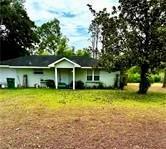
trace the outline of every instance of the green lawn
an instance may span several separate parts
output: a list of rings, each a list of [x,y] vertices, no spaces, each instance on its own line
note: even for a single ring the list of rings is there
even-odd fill
[[[65,149],[78,148],[82,149],[123,148],[164,148],[166,145],[165,137],[166,127],[166,90],[157,85],[152,87],[147,95],[140,95],[136,94],[136,84],[131,85],[123,91],[115,90],[75,90],[77,91],[67,90],[39,89],[15,89],[11,90],[5,89],[0,89],[0,140],[1,148],[28,148],[26,149],[35,148],[50,148]]]

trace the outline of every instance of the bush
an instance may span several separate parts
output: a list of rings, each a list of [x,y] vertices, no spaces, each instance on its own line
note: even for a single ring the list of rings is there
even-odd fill
[[[55,88],[55,84],[54,80],[45,80],[46,82],[47,87],[50,88]]]
[[[153,81],[154,82],[159,83],[157,82],[161,82],[161,76],[160,76],[156,74],[154,75],[152,75]]]
[[[102,82],[99,82],[99,85],[96,87],[99,89],[104,89],[104,86]]]
[[[85,87],[83,82],[79,80],[80,81],[76,81],[76,85],[75,83],[76,86],[76,89],[84,89]]]
[[[140,81],[140,74],[138,73],[134,73],[136,74],[129,74],[128,77],[128,82],[131,83],[139,83]]]
[[[84,83],[80,80],[78,81],[76,81],[75,84],[75,88],[78,89],[84,89],[85,88]],[[69,86],[71,89],[73,86],[73,81],[72,81]]]

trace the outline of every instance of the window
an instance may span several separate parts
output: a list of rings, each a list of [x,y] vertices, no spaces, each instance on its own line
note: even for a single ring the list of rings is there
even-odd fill
[[[100,79],[100,71],[98,70],[87,70],[87,81],[99,81]]]
[[[87,70],[87,81],[92,81],[92,70]]]
[[[34,74],[43,74],[43,70],[41,69],[34,69]]]
[[[100,79],[99,70],[94,70],[94,81],[99,81]]]

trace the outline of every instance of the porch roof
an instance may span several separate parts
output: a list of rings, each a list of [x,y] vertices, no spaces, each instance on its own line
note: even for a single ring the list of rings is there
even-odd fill
[[[33,67],[31,66],[44,67],[49,67],[47,66],[63,58],[63,56],[38,56],[34,55],[32,56],[19,57],[17,58],[8,60],[0,62],[0,65],[17,66],[29,66]],[[96,60],[92,58],[86,57],[74,56],[72,57],[66,57],[66,58],[75,63],[81,66],[82,67],[93,67],[97,66],[98,63],[97,60]]]

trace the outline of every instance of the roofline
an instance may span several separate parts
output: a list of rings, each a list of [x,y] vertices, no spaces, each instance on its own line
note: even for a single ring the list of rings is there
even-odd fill
[[[16,66],[4,65],[0,65],[0,68],[48,68],[50,67],[46,67],[40,66],[42,67],[38,66]]]
[[[42,67],[38,66],[14,66],[4,65],[0,65],[0,68],[44,68],[48,69],[52,67],[46,67],[40,66]],[[80,68],[85,69],[92,69],[97,67],[85,67],[87,66],[83,67],[80,66]],[[98,67],[97,68],[101,69],[104,67]]]
[[[83,69],[90,69],[97,68],[102,69],[104,67],[88,67],[84,66],[86,67],[80,67]]]
[[[9,67],[9,65],[0,65],[0,69],[1,68]]]
[[[54,67],[54,65],[64,60],[65,60],[73,64],[77,67],[82,67],[80,65],[76,63],[65,57],[62,58],[48,65],[48,67]]]

